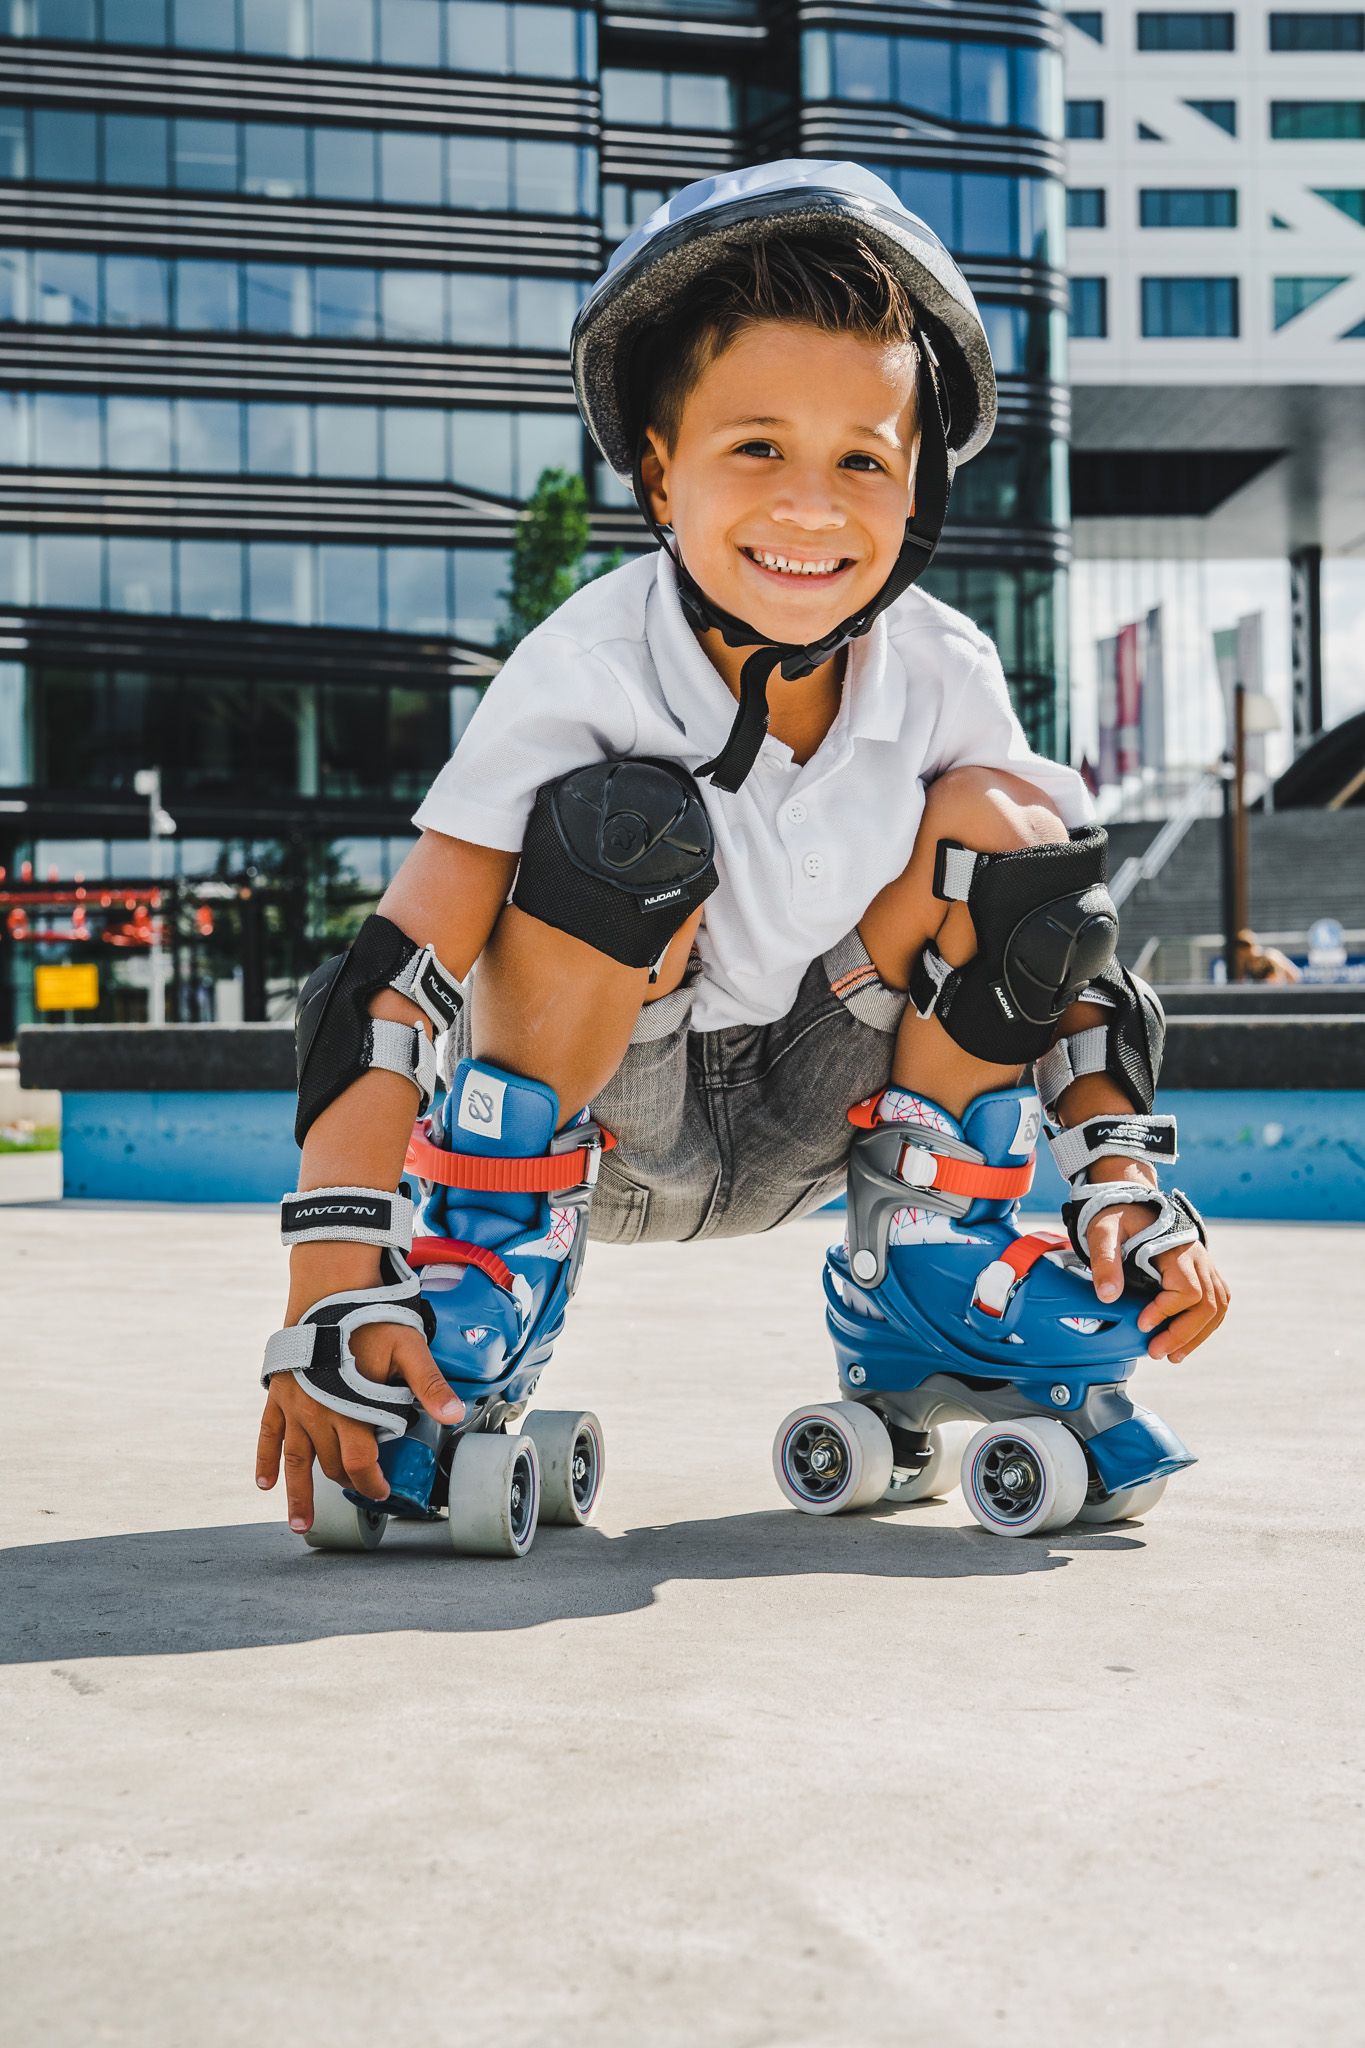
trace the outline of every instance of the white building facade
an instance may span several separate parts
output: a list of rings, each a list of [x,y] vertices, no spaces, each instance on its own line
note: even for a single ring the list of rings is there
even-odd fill
[[[1291,562],[1293,724],[1298,745],[1322,725],[1320,581],[1322,557],[1350,557],[1365,546],[1365,11],[1301,6],[1153,7],[1108,0],[1101,7],[1067,12],[1065,36],[1075,544],[1077,557],[1280,558]]]

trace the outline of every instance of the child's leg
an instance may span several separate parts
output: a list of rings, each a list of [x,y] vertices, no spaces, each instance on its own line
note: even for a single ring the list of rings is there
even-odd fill
[[[654,984],[649,983],[648,969],[627,967],[583,941],[545,924],[510,903],[503,910],[478,965],[472,1005],[474,1056],[553,1088],[566,1121],[600,1093],[619,1066],[643,1004],[669,994],[681,984],[703,909],[695,910],[670,943]]]

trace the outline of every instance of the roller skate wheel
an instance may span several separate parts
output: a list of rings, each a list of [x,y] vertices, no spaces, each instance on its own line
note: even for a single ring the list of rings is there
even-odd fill
[[[1155,1507],[1166,1490],[1167,1476],[1161,1476],[1129,1488],[1121,1489],[1101,1500],[1086,1503],[1075,1518],[1081,1523],[1096,1525],[1143,1517]]]
[[[1090,1479],[1085,1455],[1076,1437],[1058,1420],[1043,1418],[996,1423],[979,1430],[970,1440],[962,1457],[961,1482],[968,1508],[979,1524],[993,1533],[1011,1536],[1038,1534],[1061,1528],[1075,1520],[1084,1505]]]
[[[344,1490],[318,1468],[314,1472],[314,1511],[312,1527],[304,1534],[304,1542],[312,1549],[354,1552],[371,1551],[377,1548],[387,1527],[388,1517],[382,1513],[359,1507],[346,1497]]]
[[[893,1470],[884,1498],[887,1505],[903,1505],[922,1500],[948,1497],[959,1485],[963,1451],[972,1433],[970,1423],[946,1423],[929,1428],[930,1454],[928,1462],[917,1471]]]
[[[457,1554],[508,1557],[523,1557],[531,1548],[537,1524],[540,1487],[539,1464],[535,1439],[527,1435],[471,1432],[458,1438],[451,1467],[448,1508],[450,1544]]]
[[[521,1424],[521,1435],[535,1442],[540,1471],[539,1522],[569,1526],[585,1526],[592,1518],[599,1495],[604,1469],[604,1451],[601,1425],[591,1412],[542,1410],[531,1413]]]
[[[879,1415],[861,1402],[841,1401],[798,1408],[787,1417],[776,1434],[773,1449],[774,1472],[782,1493],[793,1506],[809,1514],[828,1515],[870,1506],[882,1498],[891,1479],[893,1461],[890,1435]]]

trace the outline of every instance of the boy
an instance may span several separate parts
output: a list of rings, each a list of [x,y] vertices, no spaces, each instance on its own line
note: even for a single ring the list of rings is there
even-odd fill
[[[285,1203],[292,1276],[285,1328],[268,1347],[258,1482],[273,1485],[283,1453],[291,1528],[312,1523],[311,1465],[374,1502],[390,1493],[375,1448],[417,1410],[454,1424],[471,1389],[498,1385],[518,1354],[542,1362],[560,1320],[590,1204],[592,1235],[623,1241],[760,1231],[828,1201],[851,1171],[849,1105],[863,1103],[853,1153],[888,1123],[952,1156],[975,1204],[934,1191],[917,1160],[864,1265],[915,1292],[923,1248],[987,1243],[966,1221],[1009,1219],[1039,1121],[1020,1077],[1032,1062],[1073,1192],[1067,1222],[1102,1305],[1146,1278],[1149,1355],[1183,1358],[1221,1322],[1228,1299],[1188,1202],[1158,1191],[1150,1157],[1174,1156],[1173,1124],[1149,1114],[1162,1033],[1156,997],[1111,963],[1116,926],[1103,881],[1103,843],[1076,775],[1032,753],[1011,710],[994,647],[971,623],[911,587],[934,551],[954,465],[985,445],[996,409],[990,356],[969,289],[937,239],[860,166],[797,159],[689,186],[621,246],[574,328],[575,383],[590,431],[634,493],[661,547],[580,591],[517,648],[415,818],[424,834],[353,948],[310,981],[300,1013],[300,1197]],[[448,1026],[459,1063],[419,1169],[429,1181],[427,1259],[448,1262],[421,1300],[403,1254],[412,1225],[397,1187],[414,1106],[432,1093],[429,1028]],[[979,1106],[1004,1102],[1011,1132],[978,1145]],[[616,1146],[599,1156],[594,1125],[573,1136],[588,1105]],[[451,985],[478,963],[472,1004]]]

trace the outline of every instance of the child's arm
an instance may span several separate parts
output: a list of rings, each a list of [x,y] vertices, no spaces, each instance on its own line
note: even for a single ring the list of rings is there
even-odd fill
[[[518,855],[427,831],[407,857],[379,906],[380,912],[420,945],[430,945],[450,972],[462,980],[483,949],[512,886]],[[317,1403],[290,1371],[271,1378],[257,1448],[257,1484],[273,1488],[283,1457],[290,1526],[305,1530],[312,1522],[312,1464],[315,1457],[329,1477],[377,1499],[389,1491],[379,1469],[374,1431]],[[377,1069],[358,1078],[313,1123],[304,1142],[298,1185],[300,1191],[321,1187],[397,1188],[416,1106],[412,1086],[396,1075]],[[428,1411],[440,1421],[458,1420],[461,1409],[418,1331],[399,1325],[374,1324],[357,1329],[351,1343],[360,1372],[379,1382],[403,1379]],[[292,1248],[285,1328],[297,1323],[309,1307],[329,1294],[378,1284],[379,1251],[355,1244],[317,1243]],[[416,1005],[385,989],[370,1002],[370,1014],[430,1028]]]
[[[1157,1258],[1163,1289],[1143,1308],[1138,1327],[1148,1333],[1167,1322],[1148,1347],[1151,1358],[1170,1356],[1177,1363],[1212,1334],[1227,1314],[1230,1295],[1204,1244],[1196,1242],[1173,1249]],[[1152,1213],[1141,1203],[1102,1210],[1092,1224],[1086,1242],[1096,1292],[1102,1301],[1118,1300],[1126,1284],[1121,1253],[1125,1241],[1150,1221]],[[1063,1091],[1056,1105],[1058,1121],[1068,1129],[1097,1116],[1129,1116],[1135,1106],[1106,1073],[1080,1075]],[[1145,1181],[1156,1188],[1157,1172],[1147,1161],[1129,1158],[1109,1158],[1095,1161],[1087,1171],[1091,1181]],[[1105,1023],[1106,1013],[1100,1006],[1080,1000],[1067,1011],[1057,1035],[1071,1035]]]

